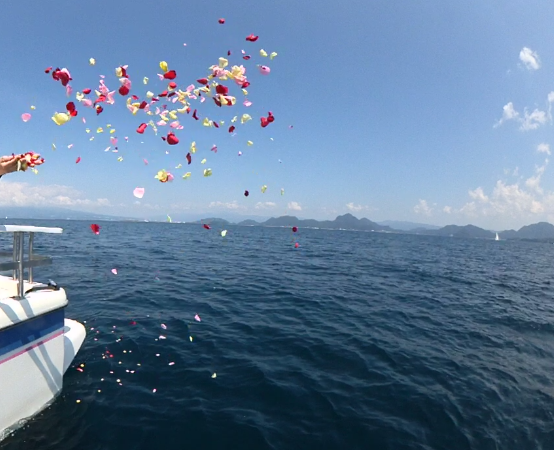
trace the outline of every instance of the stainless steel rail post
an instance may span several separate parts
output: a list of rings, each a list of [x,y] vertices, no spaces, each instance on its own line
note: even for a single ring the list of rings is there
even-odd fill
[[[30,233],[29,234],[29,253],[28,257],[29,261],[32,261],[33,257],[33,249],[34,233],[32,232]],[[28,279],[29,283],[33,283],[33,269],[32,265],[29,265],[28,270]]]
[[[24,299],[24,232],[16,232],[18,243],[18,261],[17,259],[18,265],[18,295],[19,299]]]

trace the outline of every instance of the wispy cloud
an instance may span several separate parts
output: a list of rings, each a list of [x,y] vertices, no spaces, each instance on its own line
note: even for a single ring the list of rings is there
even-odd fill
[[[20,182],[2,181],[1,187],[0,206],[29,206],[40,207],[49,206],[72,207],[105,207],[112,206],[109,200],[105,198],[93,199],[85,198],[83,193],[71,187],[62,185],[46,185],[34,186],[24,182]]]
[[[291,201],[293,202],[289,202],[287,206],[288,209],[296,211],[301,211],[302,209],[301,205],[297,202]]]
[[[550,105],[548,114],[544,111],[535,108],[531,113],[527,108],[524,109],[523,116],[515,109],[513,103],[509,101],[503,108],[502,118],[497,121],[494,125],[494,129],[508,121],[514,120],[520,123],[520,131],[527,131],[534,130],[547,123],[551,115],[551,107]]]
[[[272,202],[259,202],[255,204],[255,209],[271,209],[276,207],[277,206],[276,203]]]
[[[421,214],[427,216],[431,216],[433,211],[432,207],[428,205],[427,201],[422,199],[419,199],[418,205],[414,206],[414,212],[417,214]]]
[[[353,212],[359,212],[364,210],[368,210],[369,208],[366,206],[354,204],[355,203],[351,202],[346,204],[347,209]]]
[[[537,152],[542,153],[546,153],[547,155],[551,155],[549,144],[544,143],[540,143],[537,148]]]
[[[525,66],[528,70],[538,70],[541,66],[539,55],[534,51],[527,47],[525,47],[520,51],[519,58],[520,60]]]
[[[246,209],[246,207],[239,205],[237,201],[230,202],[212,201],[208,206],[209,208],[222,209],[237,210],[242,209]]]

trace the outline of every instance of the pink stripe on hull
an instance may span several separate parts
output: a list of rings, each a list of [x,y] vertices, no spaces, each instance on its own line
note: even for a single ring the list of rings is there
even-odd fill
[[[62,329],[47,338],[37,342],[26,348],[21,350],[14,354],[3,360],[0,360],[0,365],[13,359],[41,345],[45,344],[45,343],[62,335],[63,333],[63,327]]]

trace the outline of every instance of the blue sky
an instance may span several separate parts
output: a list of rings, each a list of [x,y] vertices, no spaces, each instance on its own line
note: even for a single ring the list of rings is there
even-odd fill
[[[446,2],[442,1],[395,1],[295,2],[287,0],[195,3],[138,0],[133,1],[17,2],[4,11],[0,37],[3,53],[0,75],[2,154],[35,150],[47,158],[37,176],[30,172],[2,178],[3,205],[65,205],[74,209],[140,217],[167,215],[179,218],[294,215],[322,219],[349,212],[375,220],[408,220],[438,224],[469,223],[499,230],[544,220],[554,221],[554,186],[548,164],[552,133],[548,94],[554,90],[554,32],[549,19],[554,16],[554,3],[539,1]],[[181,142],[173,147],[159,139],[169,127],[161,128],[156,137],[150,128],[141,136],[134,131],[147,116],[126,111],[125,98],[116,94],[116,102],[97,117],[92,110],[78,105],[79,116],[59,128],[50,118],[69,101],[61,85],[43,72],[49,66],[69,68],[74,92],[97,87],[100,73],[112,91],[120,86],[114,68],[128,64],[134,93],[143,99],[146,91],[162,92],[168,84],[158,80],[159,62],[165,60],[178,74],[176,81],[182,89],[202,77],[231,49],[230,64],[245,64],[252,85],[248,89],[252,107],[243,107],[244,95],[229,81],[238,104],[233,108],[218,109],[209,101],[198,106],[201,116],[226,122],[220,130],[209,129],[185,115],[179,117],[184,129],[176,132]],[[232,116],[248,113],[254,118],[233,136],[226,131]],[[116,129],[120,153],[105,152],[111,135],[95,131],[109,123]],[[163,167],[176,175],[174,182],[162,184],[153,178]],[[193,140],[199,149],[188,169],[184,158]],[[263,130],[258,120],[272,110],[276,121]],[[257,70],[258,63],[271,66],[271,75],[263,77]],[[261,48],[279,55],[271,61],[258,55]],[[142,201],[133,197],[134,187],[146,188]],[[244,40],[251,32],[261,37],[254,43]],[[24,124],[20,116],[29,111],[34,117]],[[210,167],[214,175],[204,179],[202,169]],[[187,170],[193,173],[188,181],[180,178]],[[241,49],[253,57],[243,62]],[[151,80],[145,87],[141,81],[146,75]],[[217,155],[209,150],[216,143]]]

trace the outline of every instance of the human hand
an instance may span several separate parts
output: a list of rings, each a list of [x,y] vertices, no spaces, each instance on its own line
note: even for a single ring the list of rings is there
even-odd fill
[[[0,175],[2,175],[13,172],[17,171],[18,167],[21,163],[20,162],[21,156],[12,155],[10,156],[4,156],[0,158]]]

